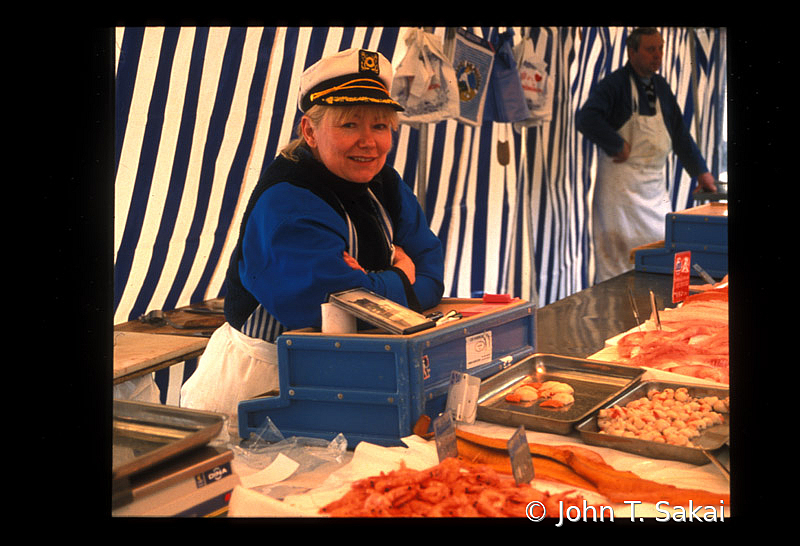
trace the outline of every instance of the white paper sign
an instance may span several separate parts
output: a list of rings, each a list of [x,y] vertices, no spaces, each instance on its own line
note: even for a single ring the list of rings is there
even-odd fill
[[[466,338],[466,370],[476,366],[488,363],[492,361],[492,331],[487,331]]]
[[[240,477],[242,486],[250,488],[273,484],[284,480],[291,476],[299,467],[299,463],[281,453],[279,453],[274,461],[265,468],[253,474],[242,476]]]

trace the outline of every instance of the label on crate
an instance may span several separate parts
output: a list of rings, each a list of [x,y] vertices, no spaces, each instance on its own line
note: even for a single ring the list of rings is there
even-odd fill
[[[520,425],[516,432],[512,435],[507,444],[507,448],[509,453],[512,469],[512,473],[517,484],[528,483],[534,478],[534,470],[531,453],[528,445],[524,427]]]
[[[438,458],[440,462],[449,457],[457,457],[458,453],[455,428],[450,412],[446,411],[433,420],[433,426]]]
[[[492,331],[482,332],[482,333],[470,336],[466,338],[466,369],[492,362]]]
[[[196,475],[195,476],[195,484],[198,489],[209,484],[220,480],[226,477],[232,473],[231,464],[227,462],[221,465],[217,466]]]
[[[691,251],[676,252],[674,258],[673,275],[672,298],[672,303],[677,303],[682,301],[689,295],[689,291],[691,272]]]

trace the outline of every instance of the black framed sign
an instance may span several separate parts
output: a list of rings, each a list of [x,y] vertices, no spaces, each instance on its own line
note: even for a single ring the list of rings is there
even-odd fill
[[[436,326],[435,322],[427,317],[389,299],[362,288],[356,288],[329,295],[329,302],[347,311],[372,325],[394,334],[410,334]]]

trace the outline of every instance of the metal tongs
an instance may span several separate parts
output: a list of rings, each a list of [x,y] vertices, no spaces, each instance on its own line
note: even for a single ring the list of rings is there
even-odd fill
[[[703,279],[707,283],[713,286],[716,282],[699,264],[695,263],[692,267]]]
[[[713,454],[709,450],[701,449],[703,453],[709,460],[723,475],[730,482],[730,470]]]
[[[730,463],[729,459],[727,467],[713,452],[717,447],[726,445],[730,448],[730,433],[728,424],[722,424],[706,429],[700,437],[694,440],[696,447],[699,448],[706,457],[723,475],[730,482],[730,471],[728,467]]]
[[[628,292],[629,300],[632,310],[637,326],[638,330],[641,331],[641,322],[639,314],[637,305],[636,304],[631,290],[628,287]]]
[[[652,290],[649,293],[652,312],[650,317],[655,323],[657,330],[662,330],[662,327],[657,306],[656,303],[656,299],[654,294]]]
[[[648,292],[650,296],[651,312],[650,319],[653,320],[658,330],[662,329],[655,297],[653,291]],[[628,290],[629,301],[639,330],[641,332],[641,321],[637,306],[630,288]]]

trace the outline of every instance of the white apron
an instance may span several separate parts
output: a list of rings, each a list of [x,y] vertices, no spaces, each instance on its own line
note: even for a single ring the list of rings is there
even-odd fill
[[[226,322],[213,333],[205,350],[198,360],[197,368],[181,388],[180,407],[217,412],[227,415],[229,419],[228,426],[229,432],[233,433],[238,430],[238,402],[251,398],[279,388],[277,345],[244,335]]]
[[[671,140],[661,114],[659,103],[657,99],[655,116],[639,115],[638,92],[632,78],[633,115],[617,132],[631,145],[630,157],[625,161],[617,163],[599,148],[596,185],[594,194],[593,235],[595,246],[596,274],[595,282],[601,282],[631,269],[630,252],[635,247],[664,239],[665,217],[671,210],[670,198],[666,187],[665,167],[667,157],[671,150]]]

